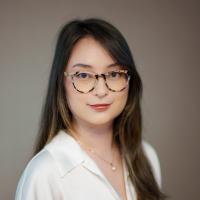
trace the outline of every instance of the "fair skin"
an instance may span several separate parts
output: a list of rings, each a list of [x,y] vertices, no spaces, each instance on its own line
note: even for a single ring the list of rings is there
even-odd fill
[[[81,93],[74,89],[71,78],[66,76],[65,81],[66,97],[69,108],[73,115],[72,123],[75,130],[77,130],[73,134],[87,147],[93,148],[100,155],[110,162],[113,158],[113,151],[114,153],[114,163],[117,167],[117,172],[113,172],[107,163],[93,154],[90,155],[95,161],[113,186],[120,194],[125,200],[126,198],[123,177],[123,172],[120,152],[116,145],[112,146],[113,125],[113,121],[122,111],[126,103],[128,95],[128,86],[125,90],[118,92],[111,92],[106,86],[102,77],[98,81],[96,87],[90,92],[85,94]],[[102,46],[101,44],[91,37],[86,37],[77,42],[73,49],[69,60],[66,69],[67,72],[86,71],[85,66],[80,67],[80,63],[88,66],[87,71],[94,72],[99,74],[114,70],[119,69],[114,63],[116,63],[108,53]],[[103,103],[108,103],[112,105],[106,110],[101,112],[93,110],[88,104],[101,104]],[[118,176],[115,174],[118,173]]]

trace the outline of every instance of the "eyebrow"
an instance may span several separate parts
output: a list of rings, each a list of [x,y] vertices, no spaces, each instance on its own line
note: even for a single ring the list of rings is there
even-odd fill
[[[78,64],[74,64],[72,67],[72,68],[79,67],[88,68],[92,69],[93,67],[92,66],[87,64],[77,63]],[[109,65],[106,67],[108,68],[120,66],[119,63],[113,63]]]

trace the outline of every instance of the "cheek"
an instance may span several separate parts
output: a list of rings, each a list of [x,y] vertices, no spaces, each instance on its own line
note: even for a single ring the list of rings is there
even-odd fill
[[[75,90],[71,82],[66,81],[65,84],[66,100],[70,110],[71,110],[71,112],[75,114],[75,113],[80,112],[81,112],[81,107],[84,103],[85,105],[87,104],[87,100],[85,96],[85,94],[82,94]]]
[[[126,91],[122,92],[124,93],[119,93],[117,97],[115,99],[115,104],[118,108],[121,112],[124,108],[126,104],[128,96],[128,92]]]

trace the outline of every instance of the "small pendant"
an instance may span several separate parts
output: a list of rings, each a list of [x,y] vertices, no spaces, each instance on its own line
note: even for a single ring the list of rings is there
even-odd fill
[[[113,165],[111,165],[112,172],[113,171],[117,170],[115,169],[117,168]]]

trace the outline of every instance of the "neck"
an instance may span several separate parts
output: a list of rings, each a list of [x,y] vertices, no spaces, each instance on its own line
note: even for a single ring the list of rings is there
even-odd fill
[[[101,125],[90,125],[83,122],[81,122],[73,121],[73,123],[74,133],[72,133],[76,139],[80,140],[86,147],[92,148],[99,152],[100,153],[104,154],[107,152],[111,152],[113,147],[113,128],[112,123]]]

